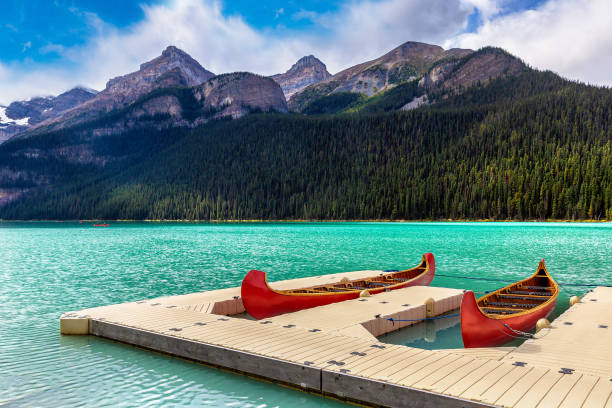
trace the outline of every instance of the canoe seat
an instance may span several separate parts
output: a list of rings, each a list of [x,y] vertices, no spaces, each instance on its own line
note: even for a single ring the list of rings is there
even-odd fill
[[[525,286],[524,288],[528,289],[539,290],[554,290],[554,288],[552,287],[534,286]]]
[[[508,299],[529,300],[534,300],[536,301],[541,300],[545,300],[546,297],[542,297],[534,295],[524,295],[504,294],[497,294],[498,297],[504,299]]]
[[[391,286],[391,284],[388,284],[376,282],[369,282],[368,284],[372,286],[379,286],[384,287]]]
[[[516,308],[525,309],[530,309],[530,308],[535,305],[524,305],[512,303],[504,302],[496,302],[486,301],[486,304],[489,305],[499,306]]]
[[[403,282],[411,280],[412,279],[400,278],[390,278],[392,279],[388,279],[392,281]]]
[[[529,291],[522,291],[518,290],[516,291],[511,291],[507,292],[510,294],[527,295],[534,295],[539,296],[548,297],[552,296],[552,293],[547,292]]]
[[[515,311],[505,310],[496,309],[486,308],[481,309],[486,313],[491,314],[514,314],[519,312],[519,310]]]

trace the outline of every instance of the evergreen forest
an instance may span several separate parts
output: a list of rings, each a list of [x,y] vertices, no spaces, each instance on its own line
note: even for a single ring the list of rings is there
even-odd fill
[[[23,158],[12,153],[27,146],[31,149],[44,149],[61,143],[78,143],[87,130],[88,125],[0,145],[0,161],[46,173],[54,181],[53,187],[36,189],[34,193],[0,207],[0,219],[11,219],[295,220],[456,219],[535,220],[555,219],[584,220],[612,220],[612,91],[566,81],[552,74],[530,71],[517,78],[497,79],[439,99],[439,103],[399,113],[396,108],[417,95],[415,85],[410,83],[384,97],[370,100],[345,94],[325,98],[306,109],[307,114],[254,113],[240,119],[215,121],[196,128],[142,129],[96,140],[91,149],[106,162],[83,165],[58,160]],[[28,180],[15,180],[12,187],[27,186]]]

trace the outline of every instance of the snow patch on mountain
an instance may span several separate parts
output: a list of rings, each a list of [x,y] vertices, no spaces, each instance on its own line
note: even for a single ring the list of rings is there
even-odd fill
[[[27,117],[19,119],[13,119],[9,118],[6,114],[6,107],[2,106],[0,106],[0,124],[7,124],[5,125],[11,124],[21,126],[28,126],[29,124],[29,117]]]

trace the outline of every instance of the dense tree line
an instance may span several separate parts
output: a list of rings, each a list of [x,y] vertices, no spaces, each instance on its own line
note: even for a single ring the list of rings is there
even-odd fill
[[[441,219],[612,219],[612,96],[610,90],[559,81],[552,75],[548,81],[537,81],[527,73],[524,78],[494,81],[445,99],[437,106],[399,113],[312,116],[296,115],[256,114],[237,120],[211,123],[191,131],[172,129],[158,133],[150,131],[110,140],[98,149],[134,152],[129,161],[115,161],[101,169],[82,171],[66,170],[64,181],[59,187],[0,208],[0,218],[74,219],[93,218],[116,219]],[[538,89],[518,89],[515,81],[531,84]],[[505,91],[521,94],[521,98],[508,98]],[[143,148],[150,140],[156,141],[155,149]]]

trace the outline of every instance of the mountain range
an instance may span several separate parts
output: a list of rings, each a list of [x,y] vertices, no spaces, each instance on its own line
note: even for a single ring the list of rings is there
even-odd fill
[[[223,218],[290,218],[301,217],[332,218],[339,215],[331,210],[340,191],[319,192],[319,188],[367,188],[354,173],[349,184],[332,168],[316,177],[312,171],[295,175],[308,184],[296,188],[301,181],[265,177],[251,184],[263,174],[275,174],[281,167],[288,174],[294,171],[286,159],[292,157],[290,137],[297,141],[296,129],[309,134],[318,130],[324,135],[338,137],[344,122],[347,129],[363,127],[376,134],[390,126],[408,130],[421,125],[413,120],[433,115],[430,120],[460,124],[462,112],[470,112],[463,132],[473,132],[492,115],[510,111],[540,98],[568,98],[562,92],[588,94],[605,108],[594,121],[605,122],[595,139],[605,145],[608,129],[610,90],[567,81],[550,72],[534,71],[518,58],[498,48],[486,47],[480,50],[452,49],[410,41],[379,57],[331,75],[323,62],[312,55],[302,57],[287,72],[268,77],[246,72],[213,74],[182,50],[170,45],[160,56],[141,65],[138,71],[109,80],[101,92],[79,87],[58,96],[14,102],[0,110],[0,146],[0,218]],[[612,206],[609,196],[588,190],[588,205],[577,198],[558,211],[551,206],[529,217],[606,217]],[[373,218],[443,216],[445,211],[420,215],[395,204],[381,209],[364,208],[342,215],[349,218]],[[166,211],[152,209],[161,203],[148,195],[136,206],[140,212],[127,209],[125,190],[138,197],[144,187],[155,189],[172,203]],[[240,186],[253,190],[259,199],[285,209],[286,202],[296,202],[294,210],[262,211],[251,200],[233,191]],[[266,142],[254,148],[240,140],[264,130],[278,139],[274,148],[255,154]],[[422,148],[422,155],[432,154],[435,145],[438,153],[450,154],[456,144],[437,145],[445,137],[429,129],[436,143]],[[176,210],[175,200],[184,193],[190,196],[189,216]],[[303,158],[315,170],[323,160],[332,160],[328,146],[318,157]],[[233,168],[241,171],[221,177],[230,184],[221,186],[201,178],[223,174]],[[98,195],[84,187],[101,183],[118,188]],[[517,217],[514,203],[497,212],[493,217]],[[104,210],[84,199],[84,193],[105,202]],[[161,182],[154,174],[158,171],[176,175]],[[346,157],[356,164],[364,159],[355,151]],[[236,162],[237,156],[254,166],[249,171]],[[191,172],[203,164],[214,166],[197,175]],[[183,157],[189,144],[192,152],[201,151],[203,155]],[[607,189],[610,184],[609,172],[599,175]],[[135,181],[147,173],[157,182],[140,180],[134,188]],[[474,209],[455,214],[468,218],[475,215]],[[307,210],[314,200],[321,207],[319,212]],[[384,127],[370,125],[382,115]],[[305,195],[311,182],[318,194]],[[397,175],[380,179],[383,185],[396,179]],[[302,149],[317,149],[304,139]],[[208,208],[216,199],[223,208]],[[191,205],[208,210],[196,214]],[[155,164],[145,167],[150,157],[156,157]],[[347,149],[364,141],[354,141],[342,149]],[[170,193],[179,185],[185,186],[180,192]],[[145,165],[137,174],[128,171]],[[277,129],[285,129],[284,136],[277,135]],[[358,171],[351,167],[341,174]],[[578,126],[576,119],[567,126]],[[199,198],[190,197],[200,190]],[[530,137],[517,138],[523,143]],[[518,217],[528,217],[523,210]],[[184,170],[175,174],[176,166]],[[253,128],[240,128],[245,123]]]
[[[124,115],[112,127],[98,130],[103,133],[121,132],[134,126],[149,126],[148,118],[165,114],[169,116],[167,123],[157,126],[197,126],[211,119],[231,116],[235,118],[254,110],[263,110],[308,112],[310,104],[328,96],[350,100],[382,94],[400,85],[416,80],[423,91],[439,88],[452,89],[468,86],[480,80],[486,80],[504,75],[513,75],[526,68],[520,60],[506,53],[491,49],[475,54],[472,50],[460,49],[445,50],[438,46],[414,42],[407,42],[376,59],[346,69],[334,75],[330,75],[322,61],[311,55],[300,58],[287,72],[271,76],[272,82],[259,75],[246,73],[225,75],[210,82],[216,76],[183,51],[173,46],[166,48],[159,57],[142,64],[138,71],[108,80],[105,88],[100,93],[82,88],[76,88],[56,97],[36,98],[26,101],[13,102],[2,113],[2,138],[7,139],[22,132],[26,134],[52,131],[96,120],[111,112],[123,111]],[[195,88],[201,86],[209,92],[222,84],[215,92],[213,99],[202,100],[203,93]],[[427,97],[418,95],[409,106],[419,106]],[[282,96],[277,90],[276,83],[281,86]],[[181,96],[177,95],[177,89],[182,89]],[[187,93],[183,88],[193,88]]]

